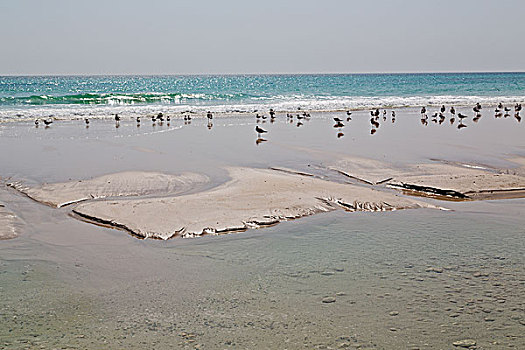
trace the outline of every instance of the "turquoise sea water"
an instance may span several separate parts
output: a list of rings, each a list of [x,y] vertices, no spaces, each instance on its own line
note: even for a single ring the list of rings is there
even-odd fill
[[[153,76],[22,76],[0,76],[0,119],[20,119],[53,115],[66,118],[90,115],[103,117],[118,113],[133,115],[159,111],[171,112],[212,110],[216,112],[254,111],[271,108],[287,111],[299,108],[313,110],[329,110],[449,104],[466,105],[476,102],[492,104],[501,101],[505,103],[521,102],[525,100],[525,73],[451,73],[429,74],[415,74],[262,75]]]

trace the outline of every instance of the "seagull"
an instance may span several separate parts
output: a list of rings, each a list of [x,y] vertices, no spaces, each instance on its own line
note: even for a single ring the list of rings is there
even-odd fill
[[[257,125],[255,128],[255,131],[257,132],[259,139],[260,137],[260,135],[264,133],[266,133],[268,132]]]

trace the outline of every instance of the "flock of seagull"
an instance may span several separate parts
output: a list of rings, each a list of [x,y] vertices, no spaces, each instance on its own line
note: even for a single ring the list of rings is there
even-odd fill
[[[455,123],[457,115],[458,121],[457,129],[461,129],[468,126],[463,122],[468,116],[461,113],[456,113],[455,109],[452,105],[449,110],[450,116],[449,122],[453,125]],[[446,109],[445,105],[442,105],[439,111],[433,113],[431,117],[431,122],[442,124],[446,119]],[[506,107],[500,102],[495,109],[495,118],[509,117],[512,110],[512,107]],[[481,112],[482,108],[481,104],[477,103],[472,109],[475,114],[473,118],[472,117],[473,122],[478,122],[482,116]],[[424,126],[428,125],[429,116],[428,118],[426,107],[422,107],[421,112],[421,122]],[[522,109],[522,105],[518,103],[514,107],[514,118],[519,122],[521,122],[520,112]]]
[[[495,109],[494,114],[495,118],[505,118],[510,117],[512,110],[514,110],[514,118],[521,123],[521,118],[520,113],[522,109],[521,103],[517,103],[513,108],[504,105],[500,102]],[[377,108],[370,111],[371,135],[375,134],[380,126],[380,121],[386,122],[388,119],[388,113],[386,109],[380,110]],[[457,113],[453,105],[448,110],[449,121],[452,126],[456,123],[456,117],[458,121],[457,128],[462,129],[468,127],[463,121],[470,117],[461,113]],[[257,113],[255,130],[257,134],[256,144],[266,141],[268,141],[261,136],[269,132],[262,128],[259,123],[265,123],[268,118],[267,115]],[[286,113],[287,122],[294,123],[296,119],[298,128],[311,118],[310,113],[298,111],[300,113]],[[335,124],[332,126],[338,130],[337,138],[344,136],[342,130],[345,126],[344,122],[351,122],[352,111],[346,111],[346,117],[342,118],[338,117],[333,118]],[[447,118],[447,108],[443,104],[440,109],[431,114],[430,121],[440,125],[444,123]],[[165,121],[170,127],[171,117],[160,112],[156,115],[149,117],[154,127],[158,123],[161,127]],[[472,109],[474,113],[473,122],[478,122],[482,116],[481,112],[482,108],[481,103],[477,103]],[[427,107],[423,106],[420,111],[421,115],[421,123],[426,127],[429,123],[429,117],[427,113]],[[53,122],[52,118],[36,119],[34,123],[37,128],[42,121],[47,129]],[[213,127],[213,115],[209,110],[206,115],[208,121],[207,126],[209,130]],[[190,113],[183,113],[183,117],[185,125],[190,124],[192,119]],[[269,120],[272,124],[276,119],[276,113],[273,109],[269,109]],[[117,114],[114,115],[116,129],[120,126],[121,117]],[[390,113],[390,119],[391,123],[395,123],[396,119],[396,113],[393,109]],[[141,116],[135,118],[137,127],[141,126]],[[83,118],[87,129],[89,127],[90,122],[89,118]]]

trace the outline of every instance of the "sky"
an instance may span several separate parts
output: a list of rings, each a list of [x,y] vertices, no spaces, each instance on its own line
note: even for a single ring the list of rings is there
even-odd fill
[[[67,0],[0,0],[0,75],[137,74],[332,73],[399,72],[525,71],[525,0],[519,0],[293,0],[268,0],[260,1],[238,0],[150,0],[146,1],[100,0],[81,1]]]

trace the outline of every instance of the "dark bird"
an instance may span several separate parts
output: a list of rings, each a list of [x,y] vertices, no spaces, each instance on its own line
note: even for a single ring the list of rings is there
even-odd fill
[[[167,116],[166,117],[166,121],[169,122],[171,121],[171,119],[169,115]]]
[[[337,122],[342,122],[343,120],[338,117],[334,117],[333,120]]]
[[[275,111],[272,109],[270,109],[269,112],[271,118],[274,118],[275,114]]]
[[[451,114],[455,115],[456,112],[454,107],[452,106],[451,105],[450,112]]]
[[[88,125],[89,125],[90,121],[88,118],[85,118],[85,124]]]
[[[520,112],[522,108],[522,105],[520,104],[516,104],[515,109],[516,112]]]
[[[505,112],[510,112],[511,110],[511,108],[507,107],[504,108]]]
[[[37,118],[34,122],[35,126],[39,127],[38,126],[39,124],[39,120]]]
[[[137,116],[136,118],[136,122],[139,124],[141,121],[140,116]]]
[[[120,116],[117,114],[116,113],[114,118],[116,122],[119,122],[120,120]]]
[[[255,131],[257,132],[259,139],[260,137],[260,135],[268,132],[257,125],[255,128]]]
[[[349,111],[348,111],[345,113],[349,116],[353,113]]]
[[[446,110],[445,105],[442,105],[441,110],[440,108],[441,113],[444,113]]]
[[[503,107],[503,106],[502,102],[501,102],[497,105],[498,109],[502,109]]]
[[[208,110],[207,115],[208,120],[214,119],[213,118],[213,116],[210,110],[209,112]]]
[[[425,114],[426,112],[426,107],[422,107],[421,110],[421,114]]]
[[[458,113],[458,117],[460,120],[461,122],[464,118],[468,118],[469,117],[460,113]]]
[[[53,122],[53,120],[51,119],[44,119],[43,121],[46,126],[48,126],[52,124]]]

